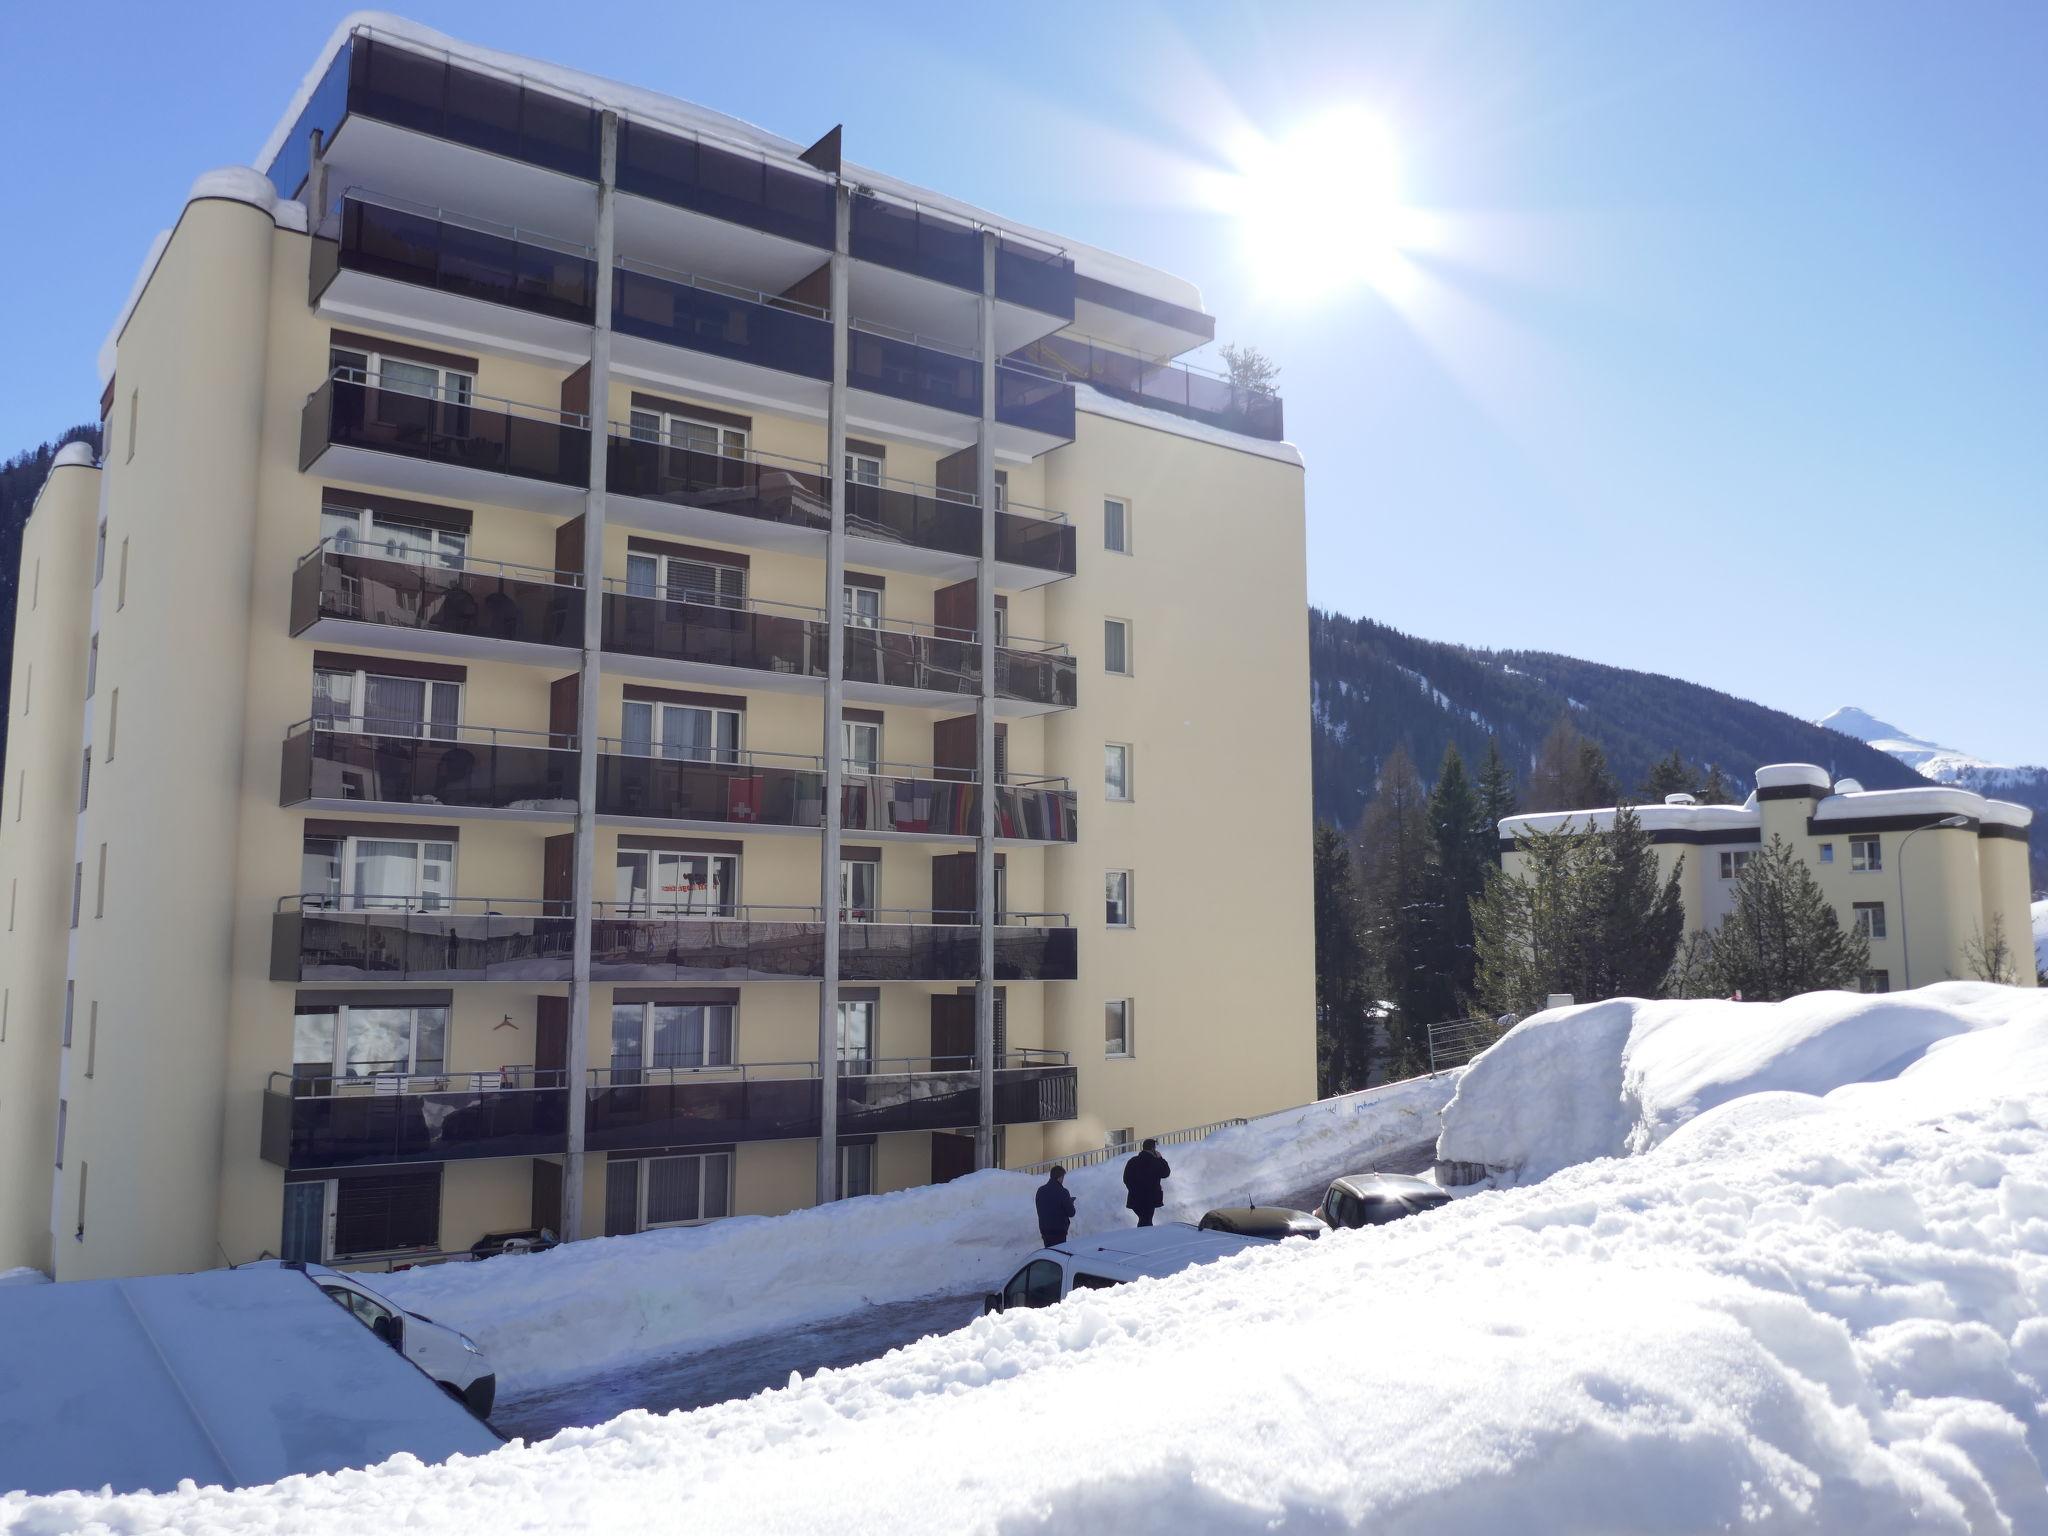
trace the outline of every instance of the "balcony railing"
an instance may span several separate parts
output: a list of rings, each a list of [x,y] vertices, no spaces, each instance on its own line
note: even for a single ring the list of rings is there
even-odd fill
[[[1057,334],[1029,344],[1006,360],[1041,373],[1088,384],[1106,394],[1253,437],[1276,441],[1284,438],[1283,404],[1277,395],[1173,363],[1154,362],[1097,345],[1086,338]]]
[[[926,766],[883,763],[875,774],[847,773],[842,782],[842,826],[849,833],[935,834],[966,838],[978,835],[980,787],[966,780],[942,777],[943,770]],[[993,789],[997,837],[1022,841],[1072,842],[1077,836],[1075,796],[1066,778],[1011,775]]]
[[[308,298],[315,303],[338,274],[345,271],[400,282],[587,325],[594,314],[595,264],[588,250],[539,235],[383,195],[350,190],[328,214],[313,235]]]
[[[815,1060],[726,1067],[598,1070],[592,1072],[586,1143],[594,1151],[817,1137],[823,1086]],[[852,1059],[839,1064],[837,1090],[839,1130],[844,1135],[970,1128],[978,1122],[979,1084],[971,1060],[959,1058]],[[1075,1072],[1065,1052],[1029,1050],[1004,1053],[995,1066],[994,1122],[1005,1125],[1067,1120],[1076,1117]]]
[[[274,1165],[292,1169],[337,1168],[560,1153],[566,1145],[567,1093],[565,1073],[508,1066],[485,1074],[412,1074],[396,1071],[344,1077],[272,1073],[265,1092],[261,1128],[261,1157]]]
[[[375,451],[462,469],[484,471],[572,487],[588,483],[589,426],[584,416],[484,396],[446,391],[412,392],[377,387],[371,376],[358,369],[339,368],[306,399],[301,422],[300,469],[309,470],[330,447]]]
[[[723,603],[682,599],[632,590],[618,578],[608,578],[603,596],[603,649],[610,653],[806,677],[823,677],[827,665],[825,624],[823,610],[755,601]]]
[[[834,196],[831,182],[823,176],[770,163],[766,159],[652,127],[629,117],[620,121],[617,178],[618,189],[828,251],[834,244]]]
[[[823,821],[824,772],[819,758],[774,753],[659,750],[645,746],[630,752],[623,741],[603,739],[598,774],[598,811],[606,815],[760,827],[817,828]]]
[[[622,262],[614,274],[613,326],[619,333],[826,382],[831,376],[832,330],[822,311],[806,304],[636,262]]]
[[[291,632],[299,635],[323,618],[393,626],[403,629],[543,645],[580,644],[584,594],[574,574],[489,561],[391,557],[343,534],[325,539],[301,559],[293,577]]]
[[[292,983],[560,982],[570,979],[574,919],[563,914],[565,903],[523,899],[457,898],[426,906],[338,907],[319,895],[282,897],[273,918],[271,980]],[[600,903],[592,920],[592,978],[606,983],[816,979],[823,975],[824,916],[819,907],[730,907],[721,915],[678,915]],[[972,913],[876,908],[869,920],[840,922],[840,979],[855,981],[972,981],[978,974],[978,935]],[[1072,980],[1077,974],[1076,936],[1064,913],[1006,913],[994,934],[996,980]]]
[[[577,796],[578,755],[571,739],[544,732],[435,726],[394,722],[382,728],[374,721],[342,726],[309,718],[290,727],[284,740],[280,803],[289,806],[309,800],[573,814]]]
[[[852,388],[950,412],[978,416],[980,364],[975,357],[886,333],[870,325],[856,324],[850,327],[846,383]]]
[[[629,426],[613,423],[608,448],[608,492],[685,507],[719,511],[764,522],[825,532],[830,526],[830,493],[822,465],[751,451],[733,456],[636,435]]]

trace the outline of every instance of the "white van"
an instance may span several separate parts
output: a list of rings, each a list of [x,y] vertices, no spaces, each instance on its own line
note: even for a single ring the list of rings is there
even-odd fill
[[[1130,1228],[1039,1250],[1011,1277],[1000,1292],[986,1293],[984,1313],[1054,1305],[1076,1290],[1109,1288],[1135,1279],[1164,1276],[1235,1253],[1271,1246],[1262,1239],[1197,1228],[1188,1223],[1171,1223],[1147,1228]]]
[[[294,1261],[260,1261],[303,1273],[330,1299],[336,1302],[466,1407],[478,1420],[487,1420],[495,1402],[496,1376],[479,1346],[465,1334],[408,1311],[382,1297],[356,1277],[315,1263]]]

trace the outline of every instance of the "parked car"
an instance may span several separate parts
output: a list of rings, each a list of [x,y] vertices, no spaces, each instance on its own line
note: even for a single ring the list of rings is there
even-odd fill
[[[986,1293],[984,1313],[1054,1305],[1076,1290],[1108,1288],[1136,1279],[1169,1275],[1193,1266],[1262,1246],[1262,1240],[1214,1230],[1205,1231],[1186,1223],[1171,1223],[1148,1228],[1132,1228],[1039,1250],[1010,1278],[1001,1291]]]
[[[1280,1240],[1292,1237],[1318,1238],[1325,1227],[1315,1213],[1277,1206],[1250,1206],[1210,1210],[1201,1220],[1200,1229],[1268,1240]]]
[[[1438,1186],[1419,1177],[1375,1172],[1341,1177],[1332,1182],[1316,1214],[1330,1228],[1355,1228],[1384,1224],[1448,1204],[1451,1197]]]
[[[400,1307],[374,1291],[355,1276],[317,1264],[297,1261],[270,1261],[305,1273],[322,1291],[469,1409],[476,1418],[487,1421],[495,1403],[496,1376],[480,1347],[465,1334]]]
[[[560,1245],[557,1236],[550,1228],[541,1227],[488,1233],[478,1239],[469,1250],[473,1258],[480,1260],[511,1253],[538,1252],[546,1251]]]

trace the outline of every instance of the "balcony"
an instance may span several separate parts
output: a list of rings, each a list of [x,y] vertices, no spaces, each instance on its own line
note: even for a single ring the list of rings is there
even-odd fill
[[[883,764],[876,775],[849,775],[842,783],[842,826],[847,833],[885,837],[970,839],[978,835],[980,787],[969,781],[937,777],[941,770],[919,766]],[[1065,778],[1012,776],[994,788],[997,840],[1018,843],[1072,842],[1077,838],[1076,797]]]
[[[971,346],[954,345],[862,316],[850,326],[847,383],[851,390],[864,393],[849,404],[851,419],[890,432],[965,445],[972,442],[981,407],[981,365]],[[1014,356],[998,362],[995,418],[999,446],[1033,458],[1072,440],[1074,434],[1073,391],[1065,376],[1021,363]]]
[[[566,1149],[567,1091],[562,1072],[510,1067],[486,1073],[423,1076],[394,1072],[344,1078],[272,1073],[265,1091],[261,1125],[261,1157],[268,1163],[289,1169],[323,1169],[555,1154]]]
[[[756,601],[689,601],[633,589],[617,578],[608,578],[603,596],[603,650],[627,664],[614,669],[659,680],[735,683],[734,672],[745,673],[744,687],[810,691],[826,671],[827,641],[823,610]]]
[[[589,429],[585,416],[473,394],[419,393],[377,388],[372,377],[357,369],[341,368],[308,397],[302,413],[299,469],[398,491],[460,502],[482,501],[569,516],[580,508],[588,481]]]
[[[717,392],[764,395],[822,412],[827,401],[832,359],[832,327],[823,309],[785,297],[639,261],[622,261],[614,275],[614,355],[617,365],[635,373],[669,377]],[[686,363],[663,355],[662,348],[679,348],[696,355]]]
[[[584,593],[574,574],[480,560],[453,561],[393,558],[343,536],[325,539],[301,560],[292,577],[291,634],[306,638],[464,657],[563,665],[563,649],[581,646]]]
[[[271,980],[296,984],[450,984],[460,982],[565,982],[572,971],[574,924],[557,903],[520,899],[459,898],[426,911],[387,906],[352,910],[325,905],[322,898],[282,897],[273,918]],[[816,907],[743,907],[722,916],[669,916],[601,904],[592,923],[593,981],[650,984],[820,979],[823,972],[824,917]],[[969,914],[877,910],[876,921],[840,922],[842,981],[973,981],[978,973],[978,934]],[[1063,914],[1008,913],[995,933],[995,976],[998,981],[1073,980],[1077,971],[1076,933]]]
[[[1251,437],[1280,442],[1284,436],[1282,401],[1270,392],[1233,384],[1227,379],[1178,364],[1155,362],[1097,345],[1086,338],[1058,335],[1035,341],[1007,358],[1006,362],[1042,374],[1091,385],[1104,394]]]
[[[484,818],[559,820],[575,815],[579,756],[569,739],[548,733],[468,727],[442,728],[447,734],[421,735],[422,727],[408,724],[391,731],[345,728],[308,719],[290,727],[283,744],[280,805],[316,811],[376,811],[405,815],[444,816],[451,812]]]
[[[320,314],[379,327],[397,323],[429,333],[463,337],[485,332],[508,343],[513,350],[569,366],[588,351],[588,330],[594,314],[595,266],[589,249],[518,228],[376,194],[351,191],[330,211],[312,237],[308,298]]]
[[[817,1137],[823,1086],[815,1060],[701,1069],[600,1070],[592,1072],[586,1136],[590,1150],[627,1150]],[[979,1076],[958,1058],[907,1058],[842,1063],[837,1081],[838,1123],[842,1136],[972,1128],[979,1120]],[[1045,1123],[1076,1118],[1075,1072],[1065,1052],[1030,1050],[1005,1053],[995,1067],[994,1123],[1001,1125]]]

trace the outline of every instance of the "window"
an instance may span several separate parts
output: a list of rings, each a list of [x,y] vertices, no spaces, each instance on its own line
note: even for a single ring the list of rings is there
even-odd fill
[[[1122,1282],[1115,1279],[1078,1271],[1073,1276],[1071,1290],[1076,1291],[1086,1289],[1097,1290],[1113,1288]]]
[[[11,988],[0,987],[0,1045],[6,1042],[8,1020],[11,1013]]]
[[[1105,671],[1115,674],[1129,674],[1131,670],[1129,636],[1130,627],[1127,621],[1116,619],[1105,619]]]
[[[462,684],[452,681],[390,676],[373,672],[318,668],[314,674],[312,714],[316,726],[334,730],[454,740],[462,713]]]
[[[638,597],[659,597],[671,602],[730,608],[745,606],[748,572],[746,567],[684,556],[630,551],[627,557],[627,594]]]
[[[124,537],[120,549],[117,577],[117,596],[116,607],[117,611],[125,607],[126,590],[128,570],[129,540]]]
[[[737,460],[745,459],[749,445],[748,430],[737,426],[713,422],[681,413],[635,408],[630,413],[631,437],[641,441],[661,442],[681,453],[702,453]],[[684,466],[676,464],[666,470],[671,474],[681,474]]]
[[[629,699],[622,705],[623,752],[630,756],[658,756],[689,761],[735,763],[740,757],[744,716],[740,710]]]
[[[438,528],[407,520],[398,515],[379,515],[371,509],[328,503],[321,506],[321,539],[338,553],[365,555],[393,560],[459,569],[466,558],[468,534],[462,531]]]
[[[96,689],[97,665],[99,650],[99,637],[95,633],[91,638],[89,644],[87,677],[85,691],[85,696],[88,700],[93,697]]]
[[[93,584],[96,589],[103,578],[107,544],[107,528],[105,522],[100,522],[97,527]],[[40,563],[38,560],[35,570],[35,592],[38,604],[39,598]]]
[[[328,908],[436,911],[445,909],[454,898],[456,845],[452,842],[370,837],[307,837],[303,843],[301,893],[305,905]]]
[[[1133,1055],[1130,1026],[1131,1002],[1126,999],[1108,1001],[1105,1012],[1105,1055],[1113,1058]]]
[[[91,750],[89,746],[83,750],[78,809],[82,813],[88,808],[91,764]]]
[[[449,1010],[446,1006],[393,1007],[338,1005],[302,1007],[294,1015],[294,1075],[296,1079],[362,1081],[394,1076],[437,1078],[445,1073]]]
[[[879,722],[842,719],[842,739],[843,773],[851,775],[876,776],[881,765],[881,726]]]
[[[63,1168],[65,1146],[68,1124],[68,1101],[60,1097],[55,1142],[55,1166],[59,1169]]]
[[[338,1260],[361,1255],[437,1249],[440,1244],[441,1168],[435,1167],[382,1170],[329,1181],[333,1212],[331,1258]]]
[[[1881,840],[1879,836],[1850,837],[1851,871],[1864,872],[1882,871],[1882,859]]]
[[[1130,553],[1129,509],[1128,502],[1119,498],[1104,498],[1104,548],[1110,552]]]
[[[872,922],[876,918],[879,877],[879,864],[877,860],[862,858],[847,858],[840,861],[839,900],[841,921]]]
[[[875,1148],[873,1143],[842,1143],[839,1148],[839,1193],[842,1199],[874,1194],[874,1176]]]
[[[1886,993],[1890,990],[1888,969],[1873,969],[1863,972],[1860,984],[1860,990],[1865,993]]]
[[[132,462],[135,451],[139,412],[139,388],[131,390],[125,444],[125,461]]]
[[[998,468],[994,473],[994,507],[999,512],[1004,511],[1008,504],[1008,472]]]
[[[1821,864],[1825,865],[1834,863],[1834,844],[1830,842],[1819,843],[1818,857]]]
[[[60,1044],[67,1048],[72,1044],[75,1001],[75,980],[67,979],[65,990],[64,1006]]]
[[[1127,801],[1131,799],[1130,748],[1127,744],[1110,743],[1105,745],[1105,786],[1106,798],[1113,801]]]
[[[74,886],[71,905],[70,927],[75,930],[78,926],[82,908],[83,864],[81,860],[74,865]]]
[[[1042,1259],[1030,1262],[1008,1282],[1003,1293],[1004,1310],[1039,1308],[1057,1304],[1061,1300],[1062,1272],[1059,1263]]]
[[[378,1332],[380,1327],[389,1328],[393,1315],[389,1309],[363,1293],[341,1285],[321,1285],[322,1292],[374,1332]]]
[[[1124,870],[1112,870],[1105,873],[1105,923],[1111,927],[1130,927],[1132,922],[1131,899],[1131,872]]]
[[[1854,930],[1868,939],[1882,940],[1887,937],[1885,907],[1882,902],[1859,902],[1853,904]]]
[[[872,1070],[878,1019],[879,1003],[873,999],[843,998],[838,1001],[838,1027],[839,1057],[842,1070],[859,1073]]]
[[[386,394],[442,401],[457,407],[467,406],[472,399],[474,379],[469,373],[371,351],[330,348],[330,368],[352,381]],[[379,400],[376,404],[381,419],[392,419],[392,403]],[[467,427],[458,414],[455,426],[458,434],[466,434]]]
[[[739,858],[737,854],[681,851],[621,849],[616,856],[616,899],[625,916],[734,917],[738,912]]]
[[[736,1007],[729,1003],[671,1003],[647,1001],[612,1005],[611,1068],[613,1085],[640,1083],[648,1069],[656,1072],[730,1067],[734,1062]]]
[[[89,1164],[81,1159],[79,1171],[79,1181],[74,1236],[75,1240],[82,1241],[85,1234],[85,1224],[86,1202],[89,1177]]]
[[[1129,1152],[1137,1146],[1134,1127],[1124,1127],[1111,1133],[1110,1146],[1118,1152]]]
[[[118,720],[118,712],[119,690],[117,686],[110,693],[106,750],[106,761],[111,762],[114,758]]]
[[[95,1076],[96,1064],[98,1012],[98,1004],[96,1000],[89,1005],[88,1032],[84,1077],[90,1079]]]
[[[850,582],[843,586],[843,600],[844,622],[851,627],[873,629],[881,626],[883,590],[878,587]]]
[[[1719,855],[1720,878],[1726,880],[1739,878],[1744,868],[1755,855],[1755,850],[1739,850],[1737,851],[1722,851]]]
[[[845,477],[852,485],[871,486],[880,486],[883,476],[883,459],[878,456],[861,452],[849,451],[845,454]]]
[[[99,845],[97,868],[95,917],[100,918],[104,916],[105,899],[107,887],[107,866],[108,844],[103,842]]]
[[[605,1235],[620,1235],[667,1226],[689,1225],[725,1217],[731,1213],[732,1152],[723,1151],[638,1159],[607,1159]]]

